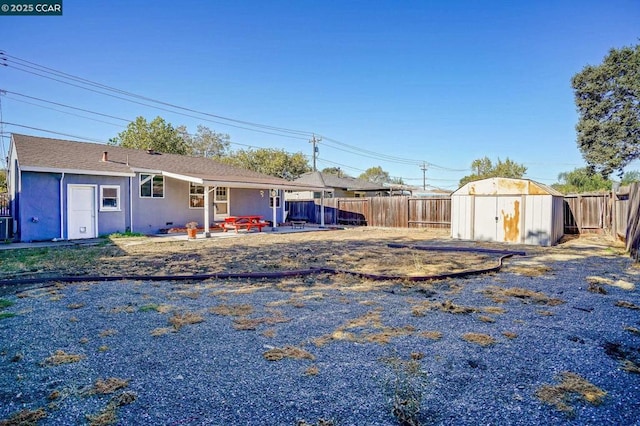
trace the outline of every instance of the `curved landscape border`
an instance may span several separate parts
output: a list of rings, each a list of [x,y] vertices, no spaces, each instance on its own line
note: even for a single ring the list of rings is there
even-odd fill
[[[414,282],[438,280],[463,277],[488,273],[499,271],[502,267],[504,259],[517,255],[523,256],[527,254],[522,251],[514,251],[478,248],[443,246],[413,246],[402,244],[387,244],[391,248],[407,248],[416,250],[431,251],[469,252],[495,254],[499,256],[495,265],[485,268],[431,275],[412,276],[400,275],[375,274],[343,269],[330,268],[326,267],[272,272],[220,273],[181,275],[120,275],[98,276],[58,276],[34,278],[25,278],[4,280],[0,280],[0,288],[6,288],[40,283],[39,287],[46,287],[61,282],[71,283],[84,282],[101,282],[126,280],[133,281],[202,281],[210,279],[275,279],[326,273],[333,274],[345,274],[376,281],[388,281],[401,280]]]

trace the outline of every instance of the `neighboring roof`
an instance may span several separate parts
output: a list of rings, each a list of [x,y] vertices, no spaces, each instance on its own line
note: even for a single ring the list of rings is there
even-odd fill
[[[233,166],[202,157],[194,157],[172,154],[150,153],[145,151],[100,144],[13,134],[12,143],[16,151],[20,168],[24,171],[30,171],[100,175],[135,176],[136,172],[145,171],[191,182],[213,186],[223,186],[241,188],[269,188],[299,190],[317,190],[323,188],[291,182],[275,177]],[[106,151],[107,161],[102,161]]]
[[[501,178],[490,178],[469,182],[454,192],[452,195],[548,195],[565,197],[563,194],[549,186],[541,183],[526,179],[521,179]]]
[[[389,191],[388,187],[352,177],[341,177],[337,175],[316,171],[304,174],[294,181],[296,183],[318,186],[323,186],[327,188],[340,189],[351,191]]]

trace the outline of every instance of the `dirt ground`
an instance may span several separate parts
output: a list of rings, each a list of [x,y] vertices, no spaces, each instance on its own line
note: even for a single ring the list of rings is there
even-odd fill
[[[62,247],[48,250],[46,254],[28,263],[26,250],[8,250],[2,253],[0,279],[75,276],[156,276],[227,273],[272,272],[325,268],[370,274],[413,278],[477,270],[498,266],[500,254],[476,252],[442,251],[429,251],[392,247],[390,245],[480,248],[498,250],[524,251],[527,255],[514,257],[503,265],[510,272],[536,276],[546,272],[548,261],[576,259],[586,255],[611,255],[624,253],[624,246],[603,235],[569,236],[554,247],[544,247],[451,240],[448,230],[420,229],[394,229],[361,227],[357,228],[290,233],[253,232],[249,234],[213,234],[212,238],[192,240],[158,237],[115,238],[93,246]]]

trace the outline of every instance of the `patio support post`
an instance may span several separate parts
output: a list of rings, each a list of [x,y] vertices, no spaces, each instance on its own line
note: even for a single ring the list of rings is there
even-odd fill
[[[325,192],[323,189],[321,192],[321,221],[320,226],[323,227],[325,226],[325,201],[324,203],[325,197]]]
[[[272,205],[272,209],[273,223],[272,229],[274,230],[278,227],[277,220],[277,207],[276,203],[277,197],[279,194],[279,190],[273,189],[269,191],[270,193]]]
[[[204,187],[204,235],[206,238],[210,237],[210,195],[209,197],[210,192],[210,188],[207,184]],[[215,186],[213,189],[215,190]]]

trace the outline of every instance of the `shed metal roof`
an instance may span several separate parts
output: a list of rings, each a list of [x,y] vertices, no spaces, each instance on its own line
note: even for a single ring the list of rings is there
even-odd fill
[[[529,179],[518,179],[495,177],[469,182],[454,192],[451,196],[470,195],[547,195],[564,197],[563,194],[549,186]]]

